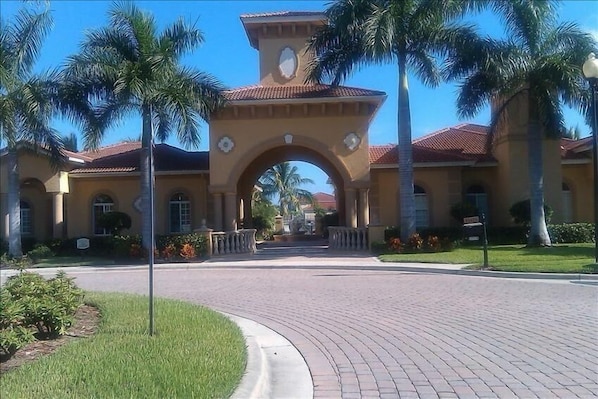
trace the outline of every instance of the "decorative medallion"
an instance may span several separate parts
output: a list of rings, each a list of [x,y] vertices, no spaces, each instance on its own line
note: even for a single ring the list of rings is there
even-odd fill
[[[298,61],[297,56],[294,50],[287,46],[281,51],[279,59],[279,70],[282,76],[286,79],[290,79],[294,77],[296,73],[298,65]]]
[[[293,139],[293,135],[288,133],[284,136],[284,140],[286,144],[292,144]]]
[[[229,153],[234,147],[234,142],[228,136],[224,136],[219,140],[218,145],[218,147],[221,151],[225,153]]]
[[[344,143],[349,150],[353,151],[358,148],[359,144],[361,143],[361,139],[360,138],[356,133],[352,132],[347,134],[344,140]]]

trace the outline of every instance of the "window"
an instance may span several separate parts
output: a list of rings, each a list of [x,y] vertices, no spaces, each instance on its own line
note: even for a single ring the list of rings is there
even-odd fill
[[[169,203],[170,215],[170,233],[182,233],[191,231],[191,225],[190,202],[188,197],[182,193],[176,193],[171,198]]]
[[[489,220],[489,214],[488,201],[487,194],[482,186],[478,185],[472,185],[466,190],[465,201],[471,204],[477,208],[480,216],[484,214],[486,222]]]
[[[28,202],[24,201],[20,201],[20,224],[21,234],[26,235],[33,235],[33,225],[32,221],[31,208]]]
[[[573,209],[572,192],[567,184],[563,183],[562,186],[562,209],[563,213],[562,220],[563,223],[571,223],[573,220]]]
[[[101,215],[105,213],[113,211],[114,206],[114,202],[110,196],[103,194],[99,194],[95,199],[93,205],[93,230],[95,235],[104,236],[110,235],[110,232],[108,230],[98,226],[98,220]]]
[[[414,186],[415,202],[416,229],[429,227],[429,215],[427,195],[425,191],[422,187],[416,185]]]

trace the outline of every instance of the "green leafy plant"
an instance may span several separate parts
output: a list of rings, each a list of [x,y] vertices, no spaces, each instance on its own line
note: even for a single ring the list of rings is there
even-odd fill
[[[43,244],[36,244],[33,250],[29,251],[27,254],[30,259],[34,262],[54,256],[54,254],[51,249],[47,246]]]
[[[531,210],[530,199],[526,200],[520,201],[512,205],[509,212],[513,219],[514,223],[522,225],[528,227],[531,225]],[[548,205],[544,203],[544,209],[545,219],[547,223],[549,222],[553,213],[552,208]]]
[[[424,241],[418,233],[413,233],[415,234],[410,235],[405,245],[406,249],[407,250],[411,252],[416,252],[421,251],[423,247]]]
[[[0,349],[5,355],[12,356],[16,351],[34,340],[34,337],[30,330],[23,325],[25,317],[24,312],[24,307],[22,301],[15,300],[7,290],[2,288],[0,292]]]
[[[123,229],[131,229],[131,217],[127,214],[123,212],[114,211],[104,213],[99,217],[97,221],[97,225],[102,228],[107,229],[114,236],[119,235]]]
[[[553,224],[547,226],[551,239],[555,243],[589,243],[594,242],[595,237],[594,232],[594,224],[588,223],[572,223],[570,224]]]

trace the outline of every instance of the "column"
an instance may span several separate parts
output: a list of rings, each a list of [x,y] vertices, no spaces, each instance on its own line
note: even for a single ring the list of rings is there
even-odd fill
[[[356,190],[351,188],[345,188],[345,201],[346,207],[345,205],[346,219],[346,227],[350,227],[354,228],[357,227],[357,221],[356,198]]]
[[[224,227],[225,231],[233,231],[237,230],[237,197],[236,193],[225,193],[225,212]]]
[[[243,226],[245,229],[249,229],[253,228],[252,212],[251,207],[252,200],[251,198],[251,194],[245,196],[243,200],[243,222],[244,220]]]
[[[2,223],[0,223],[0,226],[2,226],[2,230],[0,238],[8,242],[9,236],[9,218],[8,205],[7,194],[3,193],[0,193],[0,215],[2,218]]]
[[[222,197],[222,193],[213,193],[214,203],[214,230],[217,231],[222,231],[223,229],[223,218]]]
[[[369,206],[368,193],[369,189],[359,189],[359,199],[358,203],[359,207],[358,220],[358,227],[362,228],[366,228],[369,224]]]
[[[63,238],[64,226],[64,214],[63,197],[63,193],[59,192],[52,194],[53,212],[53,238]]]

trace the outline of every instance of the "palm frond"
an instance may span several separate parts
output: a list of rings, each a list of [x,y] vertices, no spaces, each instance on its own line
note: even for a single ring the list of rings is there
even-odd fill
[[[162,51],[164,55],[170,55],[177,60],[181,55],[194,50],[204,42],[204,37],[202,31],[190,25],[183,19],[181,18],[166,28],[158,39],[158,46]]]

